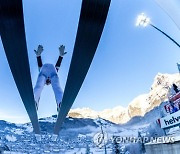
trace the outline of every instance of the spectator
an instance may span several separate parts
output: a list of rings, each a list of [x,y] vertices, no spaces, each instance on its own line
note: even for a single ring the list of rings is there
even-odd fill
[[[180,92],[179,91],[177,85],[173,83],[173,88],[176,93]]]
[[[178,111],[177,107],[175,107],[173,102],[170,101],[170,104],[172,108],[171,113],[171,114],[177,112]]]

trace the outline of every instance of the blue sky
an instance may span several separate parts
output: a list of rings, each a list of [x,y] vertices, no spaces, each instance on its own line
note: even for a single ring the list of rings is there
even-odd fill
[[[135,27],[135,23],[137,15],[143,12],[151,18],[152,23],[170,35],[178,42],[180,42],[180,31],[169,17],[159,7],[153,0],[112,0],[107,20],[100,43],[98,47],[97,52],[86,79],[72,108],[77,108],[88,107],[98,111],[108,108],[112,108],[120,105],[124,107],[138,95],[148,92],[155,76],[158,72],[165,73],[177,73],[176,63],[180,61],[180,51],[178,47],[156,30],[149,26],[145,28]],[[34,51],[40,43],[44,46],[44,51],[42,55],[43,63],[51,63],[55,64],[58,57],[58,45],[64,44],[68,53],[63,60],[59,74],[61,85],[64,90],[74,45],[81,5],[81,0],[52,0],[51,2],[42,0],[32,0],[30,1],[23,1],[26,34],[28,50],[32,81],[34,87],[38,74],[38,68]],[[14,82],[3,50],[2,43],[0,43],[0,74],[1,78],[0,82],[1,86],[0,91],[0,119],[18,122],[25,122],[28,118],[25,109],[21,100]],[[40,117],[48,116],[56,113],[56,105],[54,95],[51,86],[45,86],[41,96],[40,105],[38,113]]]

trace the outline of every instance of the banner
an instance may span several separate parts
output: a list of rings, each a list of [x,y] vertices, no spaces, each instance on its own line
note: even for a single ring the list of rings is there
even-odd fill
[[[160,122],[161,128],[166,128],[171,127],[175,125],[180,124],[180,110],[176,112],[167,116],[160,119]]]

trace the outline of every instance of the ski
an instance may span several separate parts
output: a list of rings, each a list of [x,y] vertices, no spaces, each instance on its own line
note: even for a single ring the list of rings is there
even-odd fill
[[[0,33],[5,53],[12,73],[15,82],[20,95],[25,107],[33,126],[35,134],[40,134],[40,130],[38,120],[37,111],[36,111],[34,98],[30,73],[29,61],[28,58],[26,41],[24,24],[22,0],[0,0]]]
[[[73,54],[71,62],[67,80],[64,92],[64,94],[59,114],[58,115],[54,130],[54,134],[58,135],[61,127],[74,101],[81,87],[89,69],[94,56],[101,37],[107,16],[111,0],[83,0],[82,3],[80,16],[78,28],[74,47]]]

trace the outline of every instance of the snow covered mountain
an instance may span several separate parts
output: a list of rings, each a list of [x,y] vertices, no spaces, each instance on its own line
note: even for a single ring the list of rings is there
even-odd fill
[[[132,117],[137,116],[141,116],[145,115],[148,111],[152,110],[154,107],[159,106],[159,104],[163,101],[167,99],[168,89],[168,87],[171,87],[172,83],[174,83],[178,85],[180,85],[180,75],[178,74],[166,74],[158,73],[155,77],[152,85],[150,89],[149,93],[138,96],[130,102],[127,108],[124,108],[120,106],[116,107],[112,109],[106,109],[100,112],[97,112],[88,108],[84,108],[72,109],[70,110],[69,115],[70,117],[79,118],[90,118],[94,119],[98,117],[98,116],[102,118],[113,122],[118,124],[119,123],[125,123],[129,121]]]

